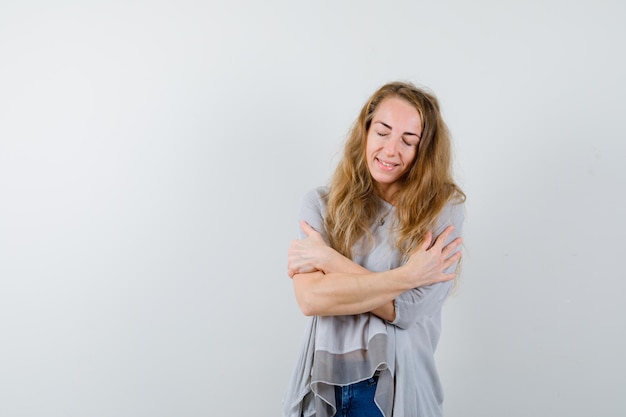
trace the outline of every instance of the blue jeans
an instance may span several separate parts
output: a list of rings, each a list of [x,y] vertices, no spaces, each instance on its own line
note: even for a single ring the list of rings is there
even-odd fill
[[[337,411],[334,417],[382,417],[383,415],[374,402],[374,396],[378,380],[378,376],[376,375],[370,379],[346,386],[335,386],[335,398]]]

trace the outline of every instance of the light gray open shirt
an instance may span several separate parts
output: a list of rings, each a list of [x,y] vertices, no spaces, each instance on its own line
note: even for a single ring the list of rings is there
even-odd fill
[[[344,386],[370,378],[376,373],[380,374],[374,400],[385,417],[437,417],[442,415],[443,392],[436,367],[434,355],[441,331],[441,308],[453,284],[452,281],[409,290],[395,299],[396,319],[392,322],[387,322],[370,313],[340,316],[313,316],[308,323],[299,357],[283,402],[283,417],[332,417],[335,413],[334,385]],[[401,256],[395,245],[393,230],[397,223],[394,206],[381,199],[379,219],[372,226],[373,244],[362,243],[355,248],[354,261],[371,271],[378,272],[395,268],[401,265]],[[299,218],[306,221],[326,238],[323,222],[326,208],[327,187],[318,187],[305,195]],[[456,226],[448,242],[461,235],[464,216],[463,204],[450,202],[440,213],[434,233],[435,237],[451,224]],[[300,230],[299,238],[305,237]]]

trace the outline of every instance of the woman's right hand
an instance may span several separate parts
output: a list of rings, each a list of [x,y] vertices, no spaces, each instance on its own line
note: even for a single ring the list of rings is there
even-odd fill
[[[306,237],[302,239],[292,241],[288,250],[288,274],[292,279],[295,274],[319,271],[326,272],[323,265],[327,260],[329,256],[332,256],[333,249],[329,247],[323,239],[320,233],[304,221],[300,221],[300,226]]]
[[[402,266],[411,287],[414,288],[451,280],[455,278],[456,272],[448,273],[443,272],[458,262],[462,255],[460,250],[457,251],[461,244],[462,240],[459,236],[446,245],[447,240],[455,228],[449,225],[436,239],[434,243],[431,247],[433,237],[431,232],[428,232],[426,237],[422,243],[410,256],[406,263]]]

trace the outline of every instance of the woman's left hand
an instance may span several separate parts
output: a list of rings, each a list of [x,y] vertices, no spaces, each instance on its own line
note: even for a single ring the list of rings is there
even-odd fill
[[[288,252],[288,273],[290,278],[299,273],[306,273],[318,271],[324,272],[323,266],[327,259],[332,255],[333,249],[328,246],[319,233],[303,220],[299,225],[307,237],[299,240],[293,240],[290,245]]]

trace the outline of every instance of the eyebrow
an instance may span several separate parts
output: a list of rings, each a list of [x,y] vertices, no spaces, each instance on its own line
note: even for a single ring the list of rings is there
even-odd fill
[[[406,131],[408,132],[404,132],[403,135],[410,135],[415,136],[419,139],[421,139],[421,136],[415,133]],[[381,121],[375,121],[374,124],[377,123],[381,124],[387,128],[391,130],[392,130],[392,127],[389,125]]]

